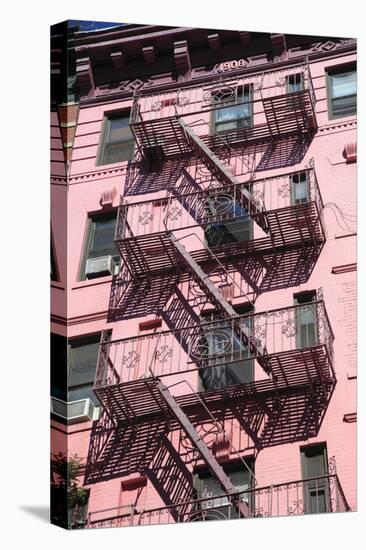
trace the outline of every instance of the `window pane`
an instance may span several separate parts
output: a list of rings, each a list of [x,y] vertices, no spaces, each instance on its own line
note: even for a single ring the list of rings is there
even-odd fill
[[[251,122],[252,108],[250,103],[246,103],[250,101],[250,93],[248,89],[246,89],[238,92],[237,101],[238,103],[243,102],[246,104],[240,104],[222,108],[214,111],[215,130],[218,132],[237,129],[251,126]]]
[[[357,109],[357,88],[356,69],[344,70],[344,72],[329,72],[329,92],[330,94],[332,115],[337,117],[344,116],[349,116],[355,114]]]
[[[110,143],[105,145],[104,157],[103,162],[107,164],[126,161],[130,160],[133,156],[134,144],[133,140],[129,140],[127,141],[122,141],[114,143]]]
[[[71,344],[71,348],[69,352],[69,360],[68,364],[69,368],[69,381],[68,379],[69,388],[75,386],[86,384],[93,384],[98,354],[99,346],[99,342],[87,342],[81,345]]]
[[[124,140],[129,140],[133,137],[129,125],[129,117],[123,117],[121,118],[113,118],[109,119],[109,125],[108,140],[107,138],[108,143],[118,142]]]
[[[115,229],[116,218],[111,219],[95,220],[95,225],[92,249],[97,250],[105,249],[111,246],[113,242]]]
[[[238,518],[238,513],[234,506],[230,506],[228,498],[224,494],[220,485],[212,475],[202,474],[202,478],[197,476],[196,481],[196,485],[199,498],[205,498],[210,499],[201,503],[201,509],[206,511],[205,520],[209,520],[229,518]],[[236,471],[227,471],[228,469],[224,467],[225,472],[235,487],[239,491],[244,491],[250,488],[250,473],[245,468],[244,464],[241,464]],[[243,501],[250,505],[249,494],[244,496]]]
[[[333,99],[332,104],[333,115],[345,116],[350,115],[356,113],[357,105],[357,100],[356,95],[352,96],[344,97]]]
[[[104,137],[104,142],[102,146],[100,159],[99,163],[104,164],[108,164],[126,161],[130,160],[133,157],[134,143],[133,135],[129,125],[129,116],[125,113],[124,116],[110,116],[106,123],[106,129]]]
[[[96,258],[108,255],[116,256],[118,260],[118,252],[114,240],[116,218],[116,214],[110,217],[98,219],[98,217],[94,218],[92,225],[93,236],[92,236],[88,258]]]
[[[306,203],[309,198],[308,189],[307,172],[300,172],[291,176],[292,188],[292,196],[293,204],[297,204]]]
[[[332,98],[337,98],[356,94],[356,71],[352,71],[348,72],[331,75],[331,90]]]
[[[289,93],[300,91],[303,89],[303,75],[300,73],[296,74],[287,76],[287,88]]]
[[[231,328],[220,328],[220,329],[209,331],[203,338],[204,346],[207,350],[207,357],[211,366],[200,370],[200,377],[202,386],[205,390],[222,388],[233,385],[249,382],[253,380],[253,361],[250,360],[251,356],[249,346],[245,346],[236,334],[234,334]],[[252,319],[248,318],[244,321],[249,328]]]

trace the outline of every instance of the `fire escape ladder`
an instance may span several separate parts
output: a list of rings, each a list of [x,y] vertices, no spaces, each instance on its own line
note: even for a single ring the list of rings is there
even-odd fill
[[[180,455],[168,438],[166,434],[162,434],[160,441],[160,447],[152,462],[145,471],[150,481],[166,505],[171,507],[171,513],[176,521],[184,521],[184,515],[190,511],[190,502],[194,499],[193,477]],[[186,505],[180,504],[186,502]],[[174,505],[180,505],[175,508]]]
[[[192,129],[192,128],[179,118],[179,124],[182,126],[183,132],[188,142],[195,152],[201,159],[210,172],[224,185],[230,186],[240,184],[237,179],[224,164]],[[254,199],[248,190],[243,189],[241,193],[241,200],[246,209],[249,214],[265,233],[269,233],[269,228],[267,222],[265,209]]]
[[[169,237],[178,254],[178,258],[182,261],[189,272],[199,287],[206,295],[224,318],[232,318],[238,316],[233,307],[227,301],[208,276],[189,253],[181,242],[171,233]],[[251,334],[249,328],[243,323],[238,323],[235,328],[239,331],[242,338],[245,344],[250,346],[250,352],[258,356],[258,361],[264,369],[268,372],[267,357],[267,351],[258,343],[257,343]]]
[[[188,437],[203,459],[220,485],[222,489],[229,498],[232,495],[232,503],[235,507],[241,517],[250,517],[250,512],[247,504],[236,497],[238,491],[227,476],[223,469],[217,461],[211,451],[204,442],[188,418],[166,386],[157,378],[156,385],[162,397],[173,414],[181,427],[186,433]]]

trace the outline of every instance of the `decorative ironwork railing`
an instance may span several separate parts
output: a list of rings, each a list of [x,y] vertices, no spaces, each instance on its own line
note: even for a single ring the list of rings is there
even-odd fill
[[[193,501],[149,509],[137,506],[129,506],[106,509],[89,513],[87,528],[116,527],[138,525],[149,525],[185,522],[237,519],[241,517],[235,506],[232,502],[236,499],[244,502],[248,505],[251,518],[268,517],[293,516],[307,514],[345,512],[350,510],[337,474],[335,473],[317,477],[241,491],[229,497],[224,495],[217,496],[211,493],[203,494]]]
[[[177,329],[112,341],[110,331],[104,331],[102,335],[94,387],[96,389],[138,380],[151,376],[150,368],[158,378],[197,370],[225,366],[257,358],[256,352],[259,348],[265,351],[268,356],[285,354],[289,357],[292,353],[300,350],[291,368],[302,371],[301,376],[305,379],[316,378],[320,381],[334,377],[333,366],[333,334],[323,300],[320,299],[306,304],[257,313],[253,313],[226,319],[215,319]],[[315,354],[310,354],[308,359],[301,362],[300,356],[303,349],[314,350],[317,347],[321,356],[327,359],[323,361]],[[244,332],[250,336],[244,341],[240,327],[244,327]],[[298,373],[293,377],[298,379]]]
[[[174,231],[194,227],[199,225],[204,227],[239,221],[245,222],[249,220],[249,214],[242,205],[242,191],[250,192],[252,197],[264,204],[267,212],[305,204],[316,203],[318,217],[324,208],[314,168],[307,168],[301,171],[255,180],[249,182],[231,186],[213,185],[210,177],[207,182],[207,186],[201,182],[203,190],[181,194],[179,192],[173,193],[167,198],[162,198],[132,203],[123,202],[119,208],[115,239],[120,240],[126,238],[143,236],[166,231]],[[189,185],[190,174],[184,174],[178,187],[186,190],[192,189],[193,185]]]
[[[131,113],[130,124],[152,121],[163,118],[192,115],[198,113],[208,112],[234,105],[243,105],[290,94],[298,94],[309,93],[311,103],[314,107],[316,100],[310,70],[308,64],[288,66],[279,70],[265,71],[260,73],[225,77],[214,77],[202,84],[202,82],[192,85],[182,86],[178,89],[171,89],[152,94],[137,91],[134,96],[134,101]],[[250,99],[248,102],[248,95],[241,93],[246,89],[250,90]]]

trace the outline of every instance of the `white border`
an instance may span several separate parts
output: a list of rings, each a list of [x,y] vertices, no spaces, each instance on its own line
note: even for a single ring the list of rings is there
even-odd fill
[[[3,540],[8,535],[12,547],[36,546],[40,549],[86,547],[91,550],[108,544],[110,548],[126,545],[179,549],[213,545],[218,548],[239,547],[295,549],[328,547],[334,549],[349,547],[359,548],[365,537],[361,528],[365,504],[365,469],[360,466],[366,459],[364,431],[365,395],[360,391],[364,380],[362,349],[359,350],[359,415],[363,429],[359,428],[359,512],[351,514],[200,524],[143,528],[116,529],[68,533],[49,525],[46,519],[41,519],[48,502],[48,404],[49,259],[48,118],[49,25],[68,18],[90,20],[158,24],[341,36],[355,36],[359,38],[359,90],[365,90],[364,62],[364,19],[360,3],[339,1],[318,0],[246,3],[242,0],[232,0],[226,4],[222,2],[189,0],[171,3],[166,0],[139,0],[130,3],[92,0],[85,2],[65,0],[61,2],[12,2],[2,16],[2,138],[2,213],[1,217],[2,261],[1,273],[3,336],[1,359],[2,450],[1,457],[1,528]],[[359,153],[359,243],[365,243],[365,163]],[[359,311],[364,312],[365,294],[362,283],[365,272],[365,255],[359,245]],[[359,151],[365,147],[364,128],[365,112],[364,101],[359,101],[359,120],[363,122],[359,134]],[[359,317],[359,343],[361,348],[365,330],[364,320]]]

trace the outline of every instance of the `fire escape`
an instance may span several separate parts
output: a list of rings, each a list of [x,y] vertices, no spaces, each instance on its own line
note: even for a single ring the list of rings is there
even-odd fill
[[[321,293],[310,303],[272,311],[238,314],[233,305],[236,297],[252,306],[264,280],[278,269],[277,256],[289,249],[300,250],[303,257],[315,248],[319,254],[325,239],[321,217],[323,207],[313,165],[301,170],[304,193],[298,199],[292,191],[299,173],[287,172],[270,179],[257,177],[253,167],[239,174],[224,154],[235,155],[244,146],[250,150],[258,144],[268,143],[275,149],[277,141],[297,136],[311,140],[317,128],[314,107],[314,94],[308,67],[289,68],[289,74],[265,73],[253,81],[249,77],[218,81],[150,95],[135,95],[130,122],[143,163],[159,176],[165,164],[181,158],[188,162],[165,197],[132,203],[122,200],[117,220],[116,241],[129,282],[136,288],[144,282],[148,289],[161,275],[172,278],[174,290],[160,313],[167,328],[141,336],[113,341],[110,331],[103,332],[94,390],[102,404],[108,425],[107,436],[89,451],[92,464],[87,474],[90,483],[103,476],[113,462],[113,449],[130,441],[127,472],[140,471],[166,496],[171,506],[177,505],[176,494],[182,501],[190,474],[185,465],[181,465],[184,481],[169,483],[153,464],[162,463],[164,454],[179,465],[179,455],[166,440],[170,432],[179,431],[188,439],[196,457],[206,465],[240,518],[252,516],[253,512],[247,500],[241,497],[212,449],[200,432],[200,424],[218,416],[224,420],[235,419],[250,436],[258,449],[282,442],[293,406],[316,434],[335,384],[332,344],[333,336]],[[224,132],[204,134],[205,124],[198,117],[240,103],[236,90],[246,89],[250,84],[252,91],[251,103],[261,106],[258,124]],[[214,242],[209,246],[202,241],[218,228],[238,222],[251,225],[250,237],[223,244]],[[255,365],[255,380],[246,380],[229,376],[224,384],[211,383],[196,390],[192,387],[237,363]],[[305,314],[313,316],[314,334],[306,343],[299,343],[299,324]],[[143,461],[135,444],[141,432],[148,443]],[[301,71],[301,88],[289,91],[289,77]],[[207,175],[198,182],[193,167],[204,166]],[[176,521],[184,521],[186,511],[171,513]],[[201,316],[207,307],[216,312],[210,319]],[[122,307],[118,296],[111,305],[116,312]],[[260,266],[255,275],[248,273],[253,262]],[[189,303],[189,296],[194,294],[200,299]],[[192,249],[194,238],[200,243],[198,249]],[[183,309],[176,306],[188,297]],[[242,268],[238,277],[238,262]]]

